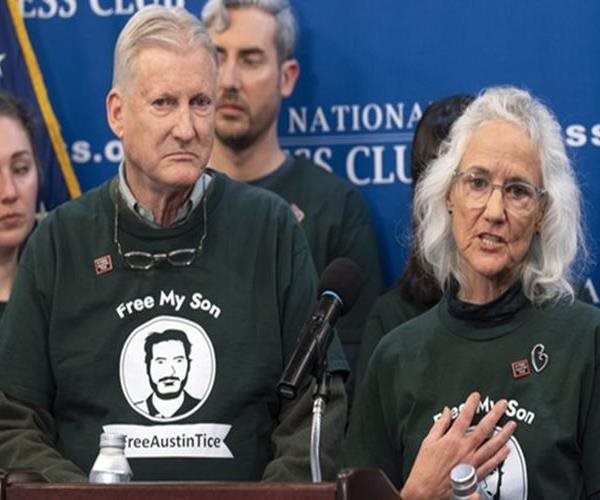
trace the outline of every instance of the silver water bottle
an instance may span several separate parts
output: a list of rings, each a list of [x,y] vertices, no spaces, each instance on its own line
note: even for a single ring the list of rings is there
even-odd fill
[[[475,468],[469,464],[457,464],[451,471],[450,476],[452,487],[452,500],[469,500],[474,493],[479,493],[479,500],[487,500],[490,498],[488,494],[480,488]]]
[[[124,452],[126,435],[120,434],[112,434],[102,433],[100,437],[100,451],[93,465],[89,475],[89,482],[94,483],[116,483],[129,482],[132,477],[132,472]]]

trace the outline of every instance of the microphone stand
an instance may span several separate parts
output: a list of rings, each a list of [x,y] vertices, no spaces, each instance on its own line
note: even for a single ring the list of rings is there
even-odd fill
[[[322,352],[322,350],[318,348],[315,364],[313,368],[313,374],[316,380],[316,386],[313,392],[313,413],[311,430],[310,447],[310,453],[311,475],[313,483],[317,483],[322,481],[320,457],[320,445],[321,423],[329,397],[330,375],[327,371],[327,351]],[[323,345],[328,346],[329,342],[325,342]]]

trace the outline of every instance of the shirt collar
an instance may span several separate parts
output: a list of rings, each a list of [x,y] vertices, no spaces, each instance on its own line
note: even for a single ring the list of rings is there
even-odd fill
[[[267,188],[273,184],[276,180],[288,174],[288,172],[295,166],[294,158],[288,155],[277,169],[270,173],[265,176],[246,182],[249,184],[260,187]]]
[[[522,284],[519,279],[514,283],[501,295],[492,301],[485,304],[475,304],[464,302],[458,298],[459,284],[453,277],[450,282],[447,295],[447,304],[449,314],[456,318],[463,320],[470,321],[483,327],[489,327],[510,322],[516,315],[520,311],[529,304],[529,300],[525,295],[522,288]]]
[[[159,224],[155,222],[152,211],[137,201],[130,189],[125,178],[124,166],[124,162],[121,162],[118,170],[118,190],[120,195],[127,207],[131,210],[143,221],[152,227],[159,228]],[[186,221],[188,217],[200,202],[205,190],[209,185],[212,180],[212,176],[209,172],[205,170],[196,182],[188,198],[179,210],[176,217],[171,226],[178,225]]]

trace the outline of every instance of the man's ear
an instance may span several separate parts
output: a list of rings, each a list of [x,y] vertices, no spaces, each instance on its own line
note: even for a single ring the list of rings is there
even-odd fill
[[[107,96],[106,101],[107,118],[110,128],[117,137],[121,139],[123,130],[123,97],[121,93],[118,89],[113,88]]]
[[[296,83],[300,73],[300,66],[298,60],[294,59],[290,59],[283,62],[281,66],[280,79],[280,92],[282,97],[287,98],[292,94]]]

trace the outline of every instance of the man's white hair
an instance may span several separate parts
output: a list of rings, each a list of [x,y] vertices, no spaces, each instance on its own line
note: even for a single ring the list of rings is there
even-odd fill
[[[119,35],[114,52],[113,87],[118,87],[124,91],[135,69],[135,60],[141,49],[149,47],[160,47],[178,51],[197,48],[207,50],[217,69],[218,61],[216,51],[206,30],[199,19],[183,8],[168,8],[160,6],[149,6],[140,10],[132,16]]]

